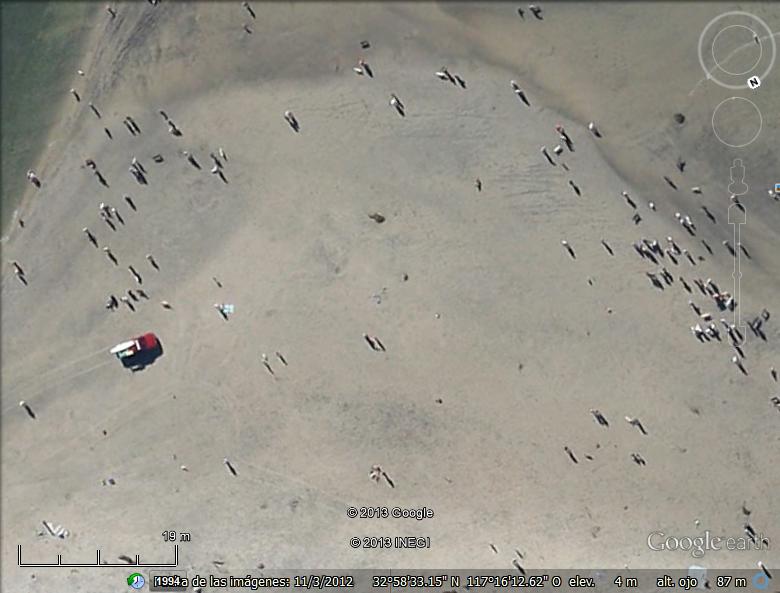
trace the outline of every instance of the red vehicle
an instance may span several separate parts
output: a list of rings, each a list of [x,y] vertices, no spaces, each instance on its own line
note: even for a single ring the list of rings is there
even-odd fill
[[[149,332],[133,339],[116,345],[109,352],[115,355],[126,366],[134,368],[142,368],[155,359],[161,352],[161,345],[157,336],[153,333]]]

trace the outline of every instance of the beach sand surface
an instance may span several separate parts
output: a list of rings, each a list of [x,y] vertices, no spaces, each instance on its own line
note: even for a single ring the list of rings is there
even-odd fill
[[[730,92],[706,81],[696,55],[698,33],[729,4],[544,4],[544,20],[519,19],[512,4],[255,4],[256,21],[238,4],[117,3],[118,18],[98,18],[84,55],[83,96],[100,108],[102,119],[75,103],[57,146],[42,158],[42,188],[24,204],[25,228],[13,232],[3,254],[27,270],[26,287],[5,269],[2,298],[2,590],[86,592],[118,582],[115,569],[21,570],[14,566],[18,543],[30,559],[115,559],[121,554],[168,559],[172,549],[160,534],[170,529],[193,534],[180,548],[180,565],[191,572],[246,574],[261,564],[268,568],[511,568],[516,548],[526,568],[754,567],[779,561],[778,551],[710,552],[704,559],[648,549],[648,534],[742,536],[746,503],[753,527],[770,539],[780,537],[779,491],[780,415],[767,400],[779,390],[768,370],[778,359],[779,204],[766,195],[777,168],[775,75],[752,98],[764,114],[763,134],[742,154],[723,146],[712,136],[711,112]],[[691,298],[717,319],[724,315],[693,286],[693,278],[711,279],[730,291],[733,260],[720,241],[730,238],[728,168],[739,153],[748,167],[747,219],[739,311],[748,320],[769,308],[765,342],[750,334],[745,345],[747,377],[733,366],[728,341],[700,344],[688,329],[698,321],[686,302]],[[663,262],[676,281],[661,292],[644,275],[658,269],[631,248],[640,236],[664,242],[669,234],[701,262]],[[159,335],[165,353],[142,372],[131,373],[107,352],[114,344],[149,330]],[[427,521],[348,519],[347,506],[430,507],[436,515]],[[428,535],[428,550],[350,549],[349,537]],[[149,299],[109,313],[102,303],[137,287],[127,266],[139,270]],[[556,145],[558,122],[571,134],[575,150],[552,168],[538,150]],[[113,232],[98,216],[100,201],[117,207],[126,223]],[[219,146],[227,152],[226,185],[207,171]],[[82,235],[85,225],[118,256],[116,267]],[[44,519],[71,530],[66,540],[38,536]],[[134,156],[147,168],[149,184],[141,187],[126,170]],[[769,3],[744,6],[777,28],[779,18]],[[463,90],[433,76],[443,64],[467,82]],[[693,217],[699,233],[691,238],[675,220],[675,211]],[[93,158],[111,186],[105,189],[82,164]],[[396,487],[368,479],[374,463],[387,472]],[[532,106],[520,104],[508,84],[514,78],[526,91]],[[643,221],[636,227],[621,191],[633,196]],[[351,72],[360,57],[371,65],[374,79]],[[212,304],[234,303],[235,313],[225,322]],[[296,135],[281,116],[291,109],[302,126]],[[387,352],[370,350],[362,333],[379,337]],[[132,115],[143,133],[131,137],[121,122]],[[183,136],[169,135],[160,108],[175,121]],[[388,103],[392,92],[407,106],[402,119]],[[640,417],[648,436],[625,423],[624,416]],[[27,400],[38,416],[33,422],[17,406]],[[604,138],[594,139],[585,126],[596,120]],[[204,168],[196,171],[180,153],[191,152]],[[592,407],[605,414],[608,428],[593,421]],[[682,175],[674,167],[679,155],[689,163]],[[685,126],[674,125],[675,112],[687,114]],[[229,458],[239,475],[229,475],[222,458]],[[560,244],[564,239],[576,250],[572,260]],[[139,211],[129,210],[122,195],[131,195]],[[707,220],[700,206],[709,206],[718,223]],[[144,260],[153,253],[159,272]],[[275,375],[261,364],[265,352]]]

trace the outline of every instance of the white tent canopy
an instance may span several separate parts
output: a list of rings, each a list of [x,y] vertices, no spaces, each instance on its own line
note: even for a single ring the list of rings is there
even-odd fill
[[[135,341],[131,340],[132,341],[127,341],[119,344],[113,347],[110,351],[111,354],[116,354],[135,345]]]

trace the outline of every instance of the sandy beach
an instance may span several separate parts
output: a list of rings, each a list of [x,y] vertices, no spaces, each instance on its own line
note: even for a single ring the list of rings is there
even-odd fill
[[[93,591],[121,583],[110,569],[29,570],[16,567],[17,544],[30,559],[116,557],[123,555],[171,556],[162,531],[191,532],[193,541],[180,545],[180,565],[188,571],[242,573],[264,568],[510,568],[517,548],[525,568],[686,568],[690,565],[742,569],[780,562],[780,406],[771,368],[780,369],[780,202],[767,191],[779,182],[777,65],[757,91],[730,90],[707,80],[696,55],[700,32],[731,3],[543,3],[542,20],[514,4],[250,3],[257,19],[238,3],[112,3],[113,19],[100,3],[77,72],[60,91],[67,101],[48,149],[14,176],[34,167],[42,188],[27,184],[20,217],[3,246],[2,329],[2,591]],[[720,318],[734,319],[695,285],[697,278],[732,294],[729,170],[736,157],[747,167],[738,310],[743,322],[762,319],[757,332],[746,326],[739,356]],[[652,551],[648,534],[743,536],[746,523],[774,543],[767,551],[711,551],[701,560],[684,551]],[[734,95],[749,98],[763,114],[761,133],[748,147],[731,149],[713,135],[713,110]],[[108,350],[147,331],[158,335],[164,354],[140,372],[130,372]],[[425,521],[349,519],[348,506],[430,508],[436,516]],[[351,536],[430,536],[429,550],[350,549]],[[780,11],[769,2],[738,5],[780,31]],[[640,257],[633,246],[645,239],[667,249],[669,236],[684,253]],[[690,328],[710,325],[688,303],[710,314],[719,334],[697,339]],[[106,299],[140,289],[149,297],[108,309]],[[69,530],[65,539],[41,535],[44,520]],[[101,220],[100,203],[116,208],[123,222]],[[555,155],[561,124],[574,146]],[[145,167],[144,186],[128,170],[134,157]],[[723,112],[722,129],[741,130],[738,116]],[[463,78],[465,88],[436,77],[442,68]],[[223,181],[210,171],[220,148]],[[691,217],[696,229],[688,233],[674,214]],[[393,481],[369,478],[375,464]],[[389,103],[393,93],[403,102],[404,117]],[[131,134],[123,121],[129,115],[142,132]],[[300,125],[298,133],[283,118],[288,109]],[[352,71],[362,58],[374,76]],[[225,320],[213,304],[234,305]],[[520,85],[530,105],[519,100],[511,81]],[[160,109],[182,133],[172,135]],[[93,160],[106,185],[84,163]],[[24,269],[22,283],[10,261]]]

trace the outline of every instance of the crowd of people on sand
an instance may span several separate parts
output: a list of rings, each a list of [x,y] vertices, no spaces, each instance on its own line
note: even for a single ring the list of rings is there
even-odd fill
[[[643,272],[656,290],[663,291],[677,283],[689,296],[688,305],[697,319],[689,330],[700,343],[727,343],[733,354],[731,360],[741,374],[748,375],[744,349],[746,335],[737,315],[739,305],[733,294],[721,289],[713,279],[696,277],[686,279],[685,275],[706,260],[705,255],[695,255],[693,245],[685,247],[683,241],[667,236],[664,241],[642,237],[633,243],[634,250],[643,263],[652,266]],[[574,137],[560,124],[555,124],[552,148],[542,145],[539,150],[546,163],[563,173],[575,198],[583,197],[585,190],[573,179],[566,157],[575,151]],[[119,295],[109,294],[104,307],[110,311],[117,311],[123,305],[133,313],[143,300],[152,300],[142,287],[144,280],[138,269],[127,263],[127,269],[136,285]],[[118,232],[127,222],[118,207],[101,201],[97,214],[111,235]],[[121,265],[119,256],[87,226],[81,229],[91,246],[103,252],[113,267]],[[128,170],[140,187],[149,186],[155,175],[138,158],[132,157]],[[228,179],[224,173],[229,159],[224,149],[220,147],[208,155],[213,165],[209,171],[227,185]],[[770,319],[770,311],[764,309],[745,324],[754,336],[763,341],[768,340],[763,328]],[[691,215],[675,212],[675,218],[689,240],[696,238],[701,231]],[[636,227],[644,222],[638,200],[625,191],[620,194],[629,209],[631,223]],[[468,87],[464,78],[442,66],[434,75],[465,91]],[[525,110],[533,107],[529,96],[516,80],[509,80],[509,87]],[[356,75],[374,79],[376,72],[363,56],[352,69]],[[164,110],[159,110],[170,135],[181,142],[185,135]],[[111,186],[92,157],[84,163],[106,191]],[[128,115],[120,121],[132,138],[140,136],[143,130],[132,116]],[[383,481],[393,488],[395,484],[380,466],[374,465],[368,475],[373,482]],[[378,337],[363,333],[363,338],[373,352],[385,353],[387,348]],[[396,93],[390,93],[389,104],[403,119],[408,108]],[[88,106],[109,139],[115,138],[109,127],[104,127],[103,115],[92,100]],[[291,110],[283,110],[283,118],[296,134],[301,132],[301,123]],[[732,257],[749,254],[741,242],[734,245],[725,240],[723,244]],[[637,417],[625,416],[626,422],[643,436],[649,436],[648,430]],[[200,162],[190,150],[180,150],[179,154],[198,172],[202,170]],[[597,142],[605,136],[602,130],[593,120],[584,126]],[[600,427],[610,428],[610,422],[599,409],[591,409],[590,413]],[[26,273],[18,261],[11,261],[15,274],[22,284],[28,284]],[[134,198],[126,194],[121,197],[131,212],[140,216],[140,210]],[[225,321],[233,311],[232,306],[217,302],[214,307]],[[37,173],[30,168],[26,177],[37,190],[44,186]],[[566,238],[559,241],[571,260],[577,260],[575,249]],[[143,256],[154,273],[161,271],[155,255],[147,253]],[[679,191],[680,184],[668,175],[661,175],[669,191]],[[640,467],[648,463],[640,453],[631,451],[628,458]],[[539,6],[532,4],[526,8],[539,22],[545,18]],[[78,105],[82,105],[82,95],[89,91],[70,88],[70,93]],[[580,464],[579,457],[567,444],[562,449],[573,463]],[[717,218],[704,204],[701,208],[710,224],[717,225]],[[227,457],[223,461],[231,476],[239,476],[236,466]],[[686,161],[680,157],[676,163],[677,177],[685,175]],[[268,373],[276,376],[269,357],[263,354],[261,361]],[[606,238],[601,238],[601,244],[609,256],[615,256],[615,250]],[[37,416],[28,403],[23,400],[19,405],[32,420]],[[110,4],[105,8],[112,21],[118,18],[117,10]],[[254,21],[257,15],[247,1],[241,5]],[[650,216],[658,211],[652,200],[643,215]],[[780,410],[780,395],[769,398],[772,406]],[[698,239],[710,256],[715,252],[704,239]],[[159,152],[151,159],[156,164],[165,163],[164,157]],[[674,114],[676,125],[684,125],[685,117],[681,114]],[[478,192],[483,191],[483,179],[477,178],[474,184]],[[288,363],[284,356],[276,351],[276,357],[285,367]],[[174,308],[166,299],[159,304],[168,311]],[[516,8],[520,19],[525,20],[526,9]],[[776,384],[778,375],[773,366],[769,373]],[[742,209],[738,196],[732,196],[730,201]],[[701,186],[692,186],[692,193],[701,194]],[[362,40],[361,49],[368,49],[371,43]],[[132,259],[132,254],[122,254],[122,261]],[[158,0],[148,0],[153,7],[158,6]],[[251,33],[251,28],[245,22],[244,31]],[[593,460],[593,455],[586,454],[584,459]],[[79,76],[86,76],[84,70],[78,70]],[[687,266],[688,272],[682,273],[682,266]],[[214,277],[219,288],[223,285]],[[732,321],[725,318],[733,314]],[[669,269],[677,269],[674,275]]]

